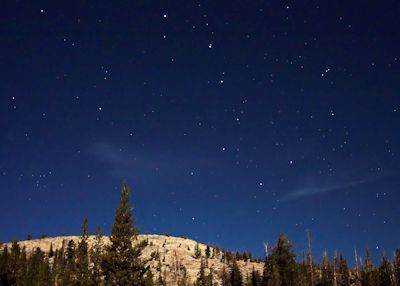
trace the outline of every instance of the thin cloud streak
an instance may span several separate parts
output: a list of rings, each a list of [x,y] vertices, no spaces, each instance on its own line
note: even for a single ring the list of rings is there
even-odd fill
[[[108,166],[110,174],[118,178],[131,179],[148,179],[152,180],[156,177],[164,182],[170,182],[174,183],[183,179],[194,170],[200,170],[206,168],[210,168],[216,165],[214,158],[209,158],[190,156],[190,157],[177,154],[161,154],[159,153],[149,154],[145,152],[135,152],[135,150],[121,149],[112,144],[101,142],[91,145],[90,151],[96,158]]]
[[[97,143],[92,146],[92,152],[96,157],[105,162],[111,166],[111,173],[118,177],[122,177],[126,178],[131,176],[132,172],[136,166],[134,159],[126,156],[126,154],[122,153],[119,149],[112,145],[103,143]]]
[[[134,153],[128,150],[118,148],[114,145],[106,143],[98,142],[91,146],[91,153],[99,160],[108,165],[110,174],[118,178],[130,179],[154,177],[156,173],[160,176],[162,174],[167,175],[171,175],[171,170],[170,165],[174,166],[173,170],[181,169],[178,161],[176,158],[169,156],[153,156],[143,153],[139,154],[139,152]],[[158,172],[155,170],[161,170]]]
[[[352,187],[361,185],[371,181],[372,180],[357,180],[359,181],[354,181],[346,183],[328,186],[322,187],[310,187],[300,188],[293,191],[285,195],[281,200],[282,201],[288,201],[304,197],[312,196],[324,193],[332,192],[333,191],[346,189]]]

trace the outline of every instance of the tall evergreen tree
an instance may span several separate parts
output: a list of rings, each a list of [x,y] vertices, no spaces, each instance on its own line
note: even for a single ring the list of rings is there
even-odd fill
[[[207,245],[205,252],[205,255],[207,259],[210,257],[211,253],[210,247]]]
[[[17,285],[24,285],[23,283],[27,274],[27,260],[28,260],[25,246],[24,246],[21,251],[19,262],[18,276],[17,281]]]
[[[206,262],[202,257],[200,268],[196,282],[196,286],[213,286],[213,275],[212,270],[211,268],[209,272],[206,276],[206,271],[207,265],[206,267]]]
[[[213,286],[214,282],[213,271],[212,267],[211,269],[210,267],[208,275],[206,277],[206,286]]]
[[[18,277],[20,265],[20,260],[21,250],[19,245],[15,240],[12,244],[11,248],[9,264],[9,269],[10,279],[12,284],[18,284],[19,280]]]
[[[225,266],[224,265],[222,270],[221,277],[221,286],[230,286],[230,278]]]
[[[262,285],[264,286],[268,286],[269,280],[271,279],[272,273],[272,259],[271,255],[268,254],[270,253],[266,253],[264,263],[262,279]]]
[[[76,264],[76,245],[74,241],[70,240],[67,245],[67,247],[65,255],[65,261],[62,262],[63,267],[60,276],[61,285],[75,285],[77,282],[76,273],[77,275]]]
[[[320,285],[323,286],[333,286],[334,282],[332,267],[331,267],[328,256],[326,251],[324,251],[321,268],[321,280]]]
[[[365,261],[365,269],[367,273],[373,270],[373,264],[371,256],[368,248],[366,248],[365,253],[366,256]]]
[[[199,243],[196,243],[194,250],[194,255],[193,257],[197,259],[201,257],[201,250],[199,246]]]
[[[49,259],[43,252],[43,257],[44,257],[41,268],[41,274],[38,285],[54,285],[54,281],[50,264]]]
[[[379,284],[380,286],[393,285],[392,280],[392,271],[391,266],[386,256],[383,256],[381,260],[381,263],[379,267]]]
[[[251,275],[250,277],[249,273],[246,273],[246,277],[245,277],[243,285],[246,286],[252,286]]]
[[[339,285],[344,286],[350,286],[350,278],[349,271],[346,260],[345,259],[341,254],[339,257],[339,280],[338,278]]]
[[[10,266],[10,254],[7,245],[5,245],[0,256],[0,285],[11,285]]]
[[[393,263],[393,267],[394,281],[396,286],[400,286],[400,249],[396,249],[395,254],[394,252]]]
[[[242,255],[242,259],[246,262],[248,259],[248,255],[246,251],[244,251]]]
[[[232,267],[230,275],[230,282],[231,286],[242,286],[243,284],[243,278],[239,267],[237,263],[236,259],[234,259],[232,265]]]
[[[288,286],[292,285],[296,285],[298,280],[297,273],[297,265],[295,259],[296,256],[292,249],[293,247],[292,243],[287,239],[285,234],[280,234],[278,240],[276,247],[273,249],[272,256],[273,264],[276,264],[282,284],[283,285]],[[272,271],[274,274],[274,269]]]
[[[48,257],[51,258],[54,256],[53,244],[51,242],[50,247],[48,254]]]
[[[52,285],[54,282],[51,277],[50,267],[48,259],[43,251],[38,247],[32,254],[29,258],[27,263],[28,265],[27,272],[26,276],[22,285]],[[65,285],[71,285],[69,284],[62,284]]]
[[[144,285],[144,278],[147,270],[140,258],[141,252],[143,248],[143,244],[136,244],[134,248],[132,245],[132,240],[136,238],[138,231],[133,225],[134,220],[132,214],[133,209],[130,204],[130,192],[127,184],[123,183],[120,199],[120,203],[115,213],[115,220],[112,229],[110,239],[110,244],[107,248],[107,251],[102,264],[104,272],[106,285],[118,285],[122,286],[127,285]]]
[[[361,285],[364,286],[374,286],[379,285],[379,275],[378,271],[374,268],[371,256],[368,249],[366,249],[366,256],[364,266],[361,270]]]
[[[301,264],[297,264],[296,273],[298,280],[297,286],[312,286],[310,274],[310,269],[307,258],[305,253],[303,253],[303,261]]]
[[[52,267],[53,269],[53,277],[57,285],[59,285],[63,275],[65,268],[65,240],[63,240],[62,243],[62,245],[60,249],[56,249],[54,257],[54,262]]]
[[[91,279],[91,285],[101,285],[103,281],[101,276],[103,276],[101,266],[104,246],[103,245],[103,239],[100,227],[98,226],[96,229],[96,234],[95,241],[91,249],[90,250],[90,259],[92,264]]]
[[[261,286],[262,284],[261,285],[262,281],[262,278],[259,272],[254,269],[254,266],[253,269],[251,273],[251,285],[254,286]]]
[[[207,284],[205,272],[205,268],[206,268],[204,259],[201,259],[200,269],[198,275],[196,283],[196,286],[207,286]]]
[[[78,284],[83,286],[90,285],[91,277],[90,279],[89,264],[89,248],[87,240],[89,236],[88,227],[88,219],[85,217],[81,226],[82,234],[79,242],[77,248],[76,262],[77,278]]]
[[[279,266],[276,261],[276,259],[273,255],[271,263],[271,270],[270,277],[268,281],[267,286],[285,286],[289,284],[283,284],[282,278],[280,272]],[[292,285],[291,283],[290,285]]]

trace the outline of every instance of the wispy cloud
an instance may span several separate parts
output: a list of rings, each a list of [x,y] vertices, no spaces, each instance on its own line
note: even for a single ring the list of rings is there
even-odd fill
[[[110,170],[112,174],[116,176],[125,178],[130,177],[131,173],[135,168],[137,164],[135,162],[135,158],[129,157],[122,151],[116,147],[112,145],[104,143],[96,143],[91,147],[91,151],[97,158],[105,163],[110,166]]]
[[[305,187],[296,189],[290,192],[284,196],[282,197],[281,201],[287,201],[297,199],[303,197],[312,196],[324,193],[332,192],[334,191],[347,189],[352,187],[361,185],[371,181],[372,180],[356,180],[358,181],[354,181],[338,184],[319,187]]]
[[[117,178],[132,179],[141,178],[143,179],[153,177],[157,174],[157,176],[169,174],[171,175],[171,170],[177,170],[182,171],[182,167],[179,163],[179,160],[173,156],[157,154],[149,154],[143,151],[139,152],[134,150],[121,149],[112,144],[102,142],[98,142],[91,146],[91,153],[99,160],[104,163],[109,170],[110,174]]]
[[[212,166],[213,160],[209,158],[190,156],[185,156],[181,154],[165,153],[154,152],[150,153],[143,150],[138,151],[133,149],[121,149],[112,144],[102,142],[98,142],[91,146],[90,151],[97,159],[104,163],[104,165],[114,177],[125,179],[133,179],[147,180],[148,183],[154,181],[155,178],[164,182],[176,182],[183,179],[192,171],[206,167]]]

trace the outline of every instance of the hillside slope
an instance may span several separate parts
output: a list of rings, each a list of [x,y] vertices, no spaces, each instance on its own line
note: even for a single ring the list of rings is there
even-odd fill
[[[167,285],[177,285],[177,281],[183,276],[183,269],[186,269],[187,276],[191,282],[195,281],[200,268],[202,259],[207,263],[206,273],[213,271],[214,281],[220,284],[223,268],[228,269],[228,266],[222,258],[222,253],[216,253],[211,246],[211,258],[205,259],[205,252],[207,245],[198,243],[203,258],[194,258],[194,252],[197,242],[193,240],[184,238],[162,235],[143,234],[138,236],[136,241],[132,244],[138,243],[144,240],[148,242],[146,247],[142,253],[142,259],[149,260],[147,263],[156,278],[160,275],[167,281]],[[49,252],[51,244],[54,251],[63,247],[72,239],[77,244],[80,238],[79,236],[65,236],[61,237],[47,238],[34,240],[20,241],[19,245],[26,248],[26,252],[30,253],[38,247],[45,252]],[[250,275],[253,268],[262,273],[263,264],[258,262],[240,260],[238,263],[244,278],[248,275]],[[96,237],[90,236],[88,240],[89,246],[93,245]],[[104,236],[103,241],[104,244],[110,243],[108,237]],[[159,253],[159,259],[152,259],[157,252]],[[161,261],[161,271],[158,267]]]

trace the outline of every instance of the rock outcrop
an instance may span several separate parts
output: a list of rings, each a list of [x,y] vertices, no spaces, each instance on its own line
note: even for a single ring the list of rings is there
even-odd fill
[[[206,264],[206,274],[213,270],[214,281],[220,284],[221,280],[221,276],[224,268],[229,272],[229,266],[223,258],[222,252],[215,251],[210,245],[211,255],[207,260],[205,254],[207,245],[195,241],[190,239],[163,235],[158,235],[144,234],[138,236],[133,244],[146,240],[147,244],[142,253],[142,257],[150,268],[156,279],[160,274],[168,285],[177,285],[178,280],[182,278],[185,271],[189,281],[192,283],[196,280],[202,261]],[[39,247],[43,251],[48,252],[51,245],[54,250],[64,248],[71,239],[77,244],[80,238],[79,236],[64,236],[62,237],[47,238],[23,241],[18,242],[21,247],[25,247],[28,254]],[[263,263],[248,260],[239,260],[238,263],[244,278],[251,273],[253,269],[257,270],[262,274]],[[201,257],[195,258],[195,250],[197,244],[201,252]],[[93,245],[95,241],[95,235],[88,238],[89,247]],[[103,236],[103,245],[109,244],[109,237]]]

